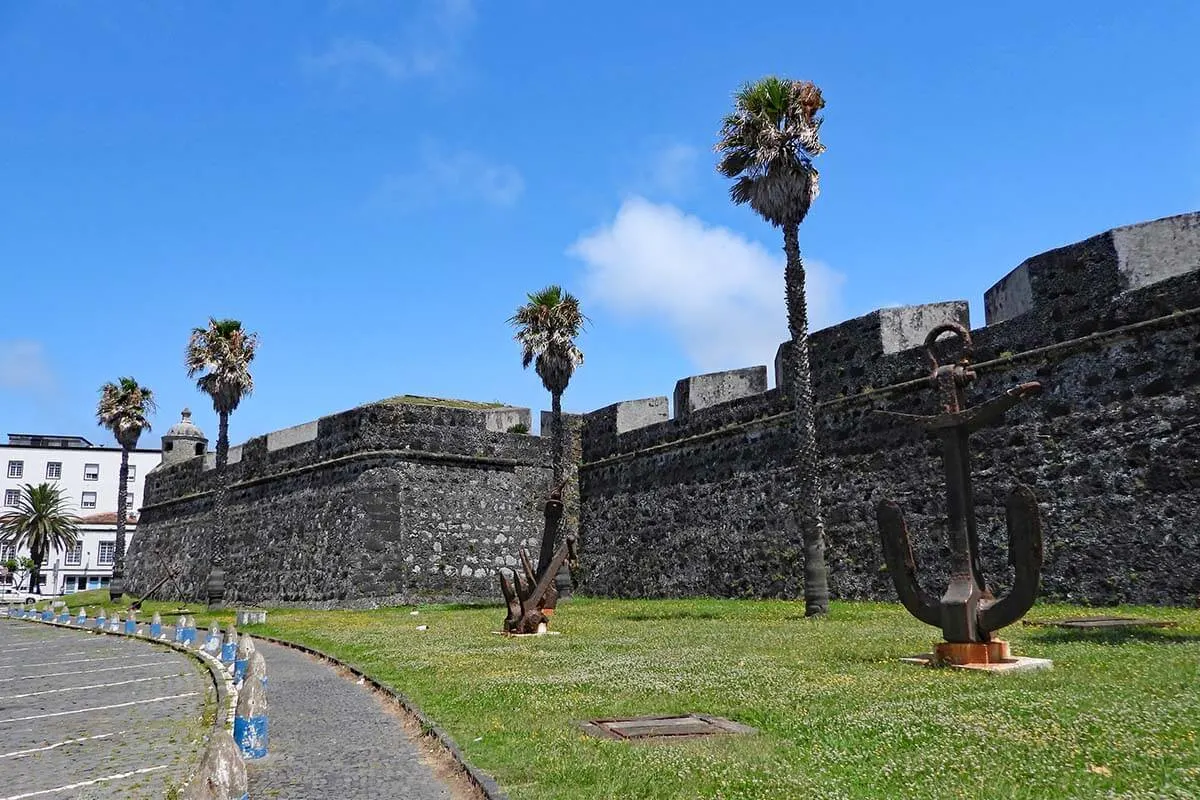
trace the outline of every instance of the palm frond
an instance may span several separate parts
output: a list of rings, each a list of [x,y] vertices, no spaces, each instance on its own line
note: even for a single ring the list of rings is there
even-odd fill
[[[720,174],[735,181],[729,193],[733,202],[748,205],[773,225],[798,224],[802,222],[818,192],[818,181],[813,159],[825,151],[819,132],[823,120],[819,112],[826,106],[821,91],[813,82],[769,76],[745,85],[734,94],[734,110],[724,117],[715,148],[718,155],[717,169]]]
[[[156,409],[152,391],[148,388],[140,385],[133,377],[121,377],[117,381],[104,384],[100,391],[101,396],[97,408],[97,420],[100,425],[112,432],[118,443],[126,449],[134,448],[142,433],[151,429],[149,417]]]
[[[185,363],[189,377],[197,378],[197,388],[211,397],[216,413],[229,413],[236,410],[241,400],[253,392],[253,378],[248,368],[255,356],[259,342],[258,334],[244,331],[239,320],[210,318],[208,327],[193,329],[185,352]]]
[[[581,310],[579,300],[560,286],[552,285],[527,295],[528,302],[506,321],[517,329],[514,336],[521,348],[523,369],[536,362],[536,370],[549,391],[560,392],[564,390],[575,368],[583,363],[583,355],[574,342],[588,320]]]

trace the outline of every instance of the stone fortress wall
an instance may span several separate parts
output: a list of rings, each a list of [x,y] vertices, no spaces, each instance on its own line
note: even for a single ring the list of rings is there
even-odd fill
[[[973,331],[978,379],[967,392],[972,406],[1024,381],[1042,381],[1044,394],[1010,412],[1005,424],[980,431],[972,437],[977,513],[986,572],[1001,589],[1011,581],[1003,503],[1015,481],[1033,486],[1041,502],[1045,540],[1044,597],[1073,601],[1192,604],[1200,588],[1200,212],[1116,229],[1030,258],[985,293],[985,326]],[[802,597],[803,549],[789,517],[794,483],[788,398],[768,387],[766,366],[681,379],[674,388],[674,415],[669,417],[666,396],[618,403],[584,416],[580,480],[582,540],[588,593],[623,597]],[[929,415],[939,411],[921,342],[935,323],[969,321],[965,301],[884,309],[811,334],[811,356],[823,466],[823,494],[831,588],[837,597],[895,599],[879,546],[874,509],[881,497],[895,499],[906,513],[923,582],[940,596],[946,581],[944,486],[937,443],[874,415],[875,408]],[[776,359],[776,386],[786,386],[787,344]]]
[[[1045,532],[1044,596],[1072,601],[1192,604],[1200,586],[1200,212],[1118,229],[1027,259],[985,295],[986,326],[973,331],[978,379],[967,392],[973,405],[1028,380],[1042,381],[1045,392],[972,438],[977,511],[985,569],[1000,589],[1009,581],[1003,499],[1014,481],[1032,485],[1041,502]],[[498,600],[496,569],[514,565],[519,545],[536,553],[551,465],[550,438],[506,432],[531,418],[528,409],[452,407],[393,401],[375,403],[255,438],[230,451],[228,587],[241,600],[351,606],[385,601]],[[579,481],[568,486],[567,529],[579,531],[587,594],[633,597],[802,597],[803,560],[799,533],[790,525],[793,487],[789,401],[758,367],[681,379],[668,397],[621,402],[567,421]],[[965,301],[881,310],[814,333],[811,339],[831,588],[837,597],[891,599],[895,596],[882,559],[874,517],[877,500],[891,497],[905,510],[925,586],[940,593],[945,581],[944,485],[937,444],[874,415],[875,408],[930,415],[938,411],[921,342],[940,321],[969,321]],[[128,557],[133,591],[145,591],[171,568],[182,569],[185,590],[199,597],[207,572],[216,474],[211,453],[200,459],[189,449],[147,475],[145,503]],[[787,386],[787,344],[775,359],[776,386]]]
[[[507,431],[516,424],[530,424],[528,408],[463,408],[392,400],[374,403],[252,439],[230,450],[227,585],[231,597],[245,601],[351,606],[384,600],[409,601],[455,600],[498,596],[495,572],[502,565],[515,566],[519,546],[528,546],[535,558],[543,524],[543,504],[551,479],[550,439]],[[146,591],[170,569],[182,570],[184,591],[199,597],[208,571],[208,547],[217,477],[213,453],[191,458],[191,450],[177,463],[166,463],[148,474],[139,527],[129,547],[129,574],[134,592]],[[570,521],[577,519],[578,498],[567,497]]]

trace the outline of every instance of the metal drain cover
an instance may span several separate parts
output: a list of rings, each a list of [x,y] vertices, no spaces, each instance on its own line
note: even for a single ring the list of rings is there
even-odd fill
[[[697,714],[667,716],[649,716],[629,718],[591,720],[581,725],[585,732],[597,737],[621,740],[672,739],[727,734],[747,734],[756,732],[753,728],[721,718]]]

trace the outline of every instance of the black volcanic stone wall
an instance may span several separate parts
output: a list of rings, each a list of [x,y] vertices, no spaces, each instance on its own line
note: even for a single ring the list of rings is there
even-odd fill
[[[443,407],[380,403],[320,419],[317,439],[268,453],[264,436],[245,443],[241,462],[229,465],[230,497],[227,579],[231,597],[247,601],[353,606],[383,601],[476,600],[498,598],[496,571],[501,566],[516,566],[518,547],[525,545],[535,553],[542,531],[542,505],[550,480],[550,442],[539,437],[486,431],[479,412]],[[173,563],[183,568],[185,589],[198,596],[207,574],[212,502],[218,474],[196,459],[149,473],[145,506],[128,556],[134,592],[145,590]]]
[[[972,439],[977,514],[985,569],[1001,591],[1011,581],[1003,516],[1005,494],[1016,481],[1033,486],[1041,504],[1046,541],[1043,597],[1093,603],[1137,602],[1191,605],[1200,593],[1200,331],[1197,315],[1178,312],[1200,305],[1200,275],[1192,273],[1095,306],[1087,324],[1059,324],[1060,307],[1053,306],[974,332],[980,376],[968,392],[973,405],[1020,383],[1039,379],[1046,393],[1009,413],[1007,424],[978,432]],[[582,523],[590,594],[636,597],[720,596],[801,597],[804,566],[799,538],[789,530],[787,500],[793,486],[786,398],[774,392],[705,409],[684,422],[673,420],[614,436],[611,430],[591,441],[585,425]],[[836,597],[895,599],[878,543],[874,507],[885,496],[899,502],[906,515],[926,587],[940,595],[946,579],[944,488],[938,445],[873,414],[875,408],[925,414],[937,413],[936,397],[926,384],[888,387],[928,373],[919,349],[882,356],[875,347],[847,348],[843,341],[835,364],[814,344],[814,372],[822,377],[817,436],[824,456],[824,499],[831,587]],[[1140,322],[1145,326],[1106,337],[1103,332]]]

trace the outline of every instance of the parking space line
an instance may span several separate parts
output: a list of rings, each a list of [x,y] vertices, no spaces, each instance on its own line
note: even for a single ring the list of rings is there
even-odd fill
[[[0,760],[11,758],[20,758],[31,754],[55,749],[67,745],[87,741],[105,739],[126,734],[129,731],[120,731],[115,732],[75,738],[66,740],[49,745],[21,750],[0,754]]]
[[[172,663],[177,663],[174,659],[167,658],[153,661],[109,667],[96,668],[53,673],[39,673],[34,676],[19,676],[0,678],[0,683],[41,678],[66,676],[132,669],[148,666]]]
[[[51,789],[41,790],[9,796],[0,800],[18,800],[67,791],[110,781],[122,779],[167,769],[170,765],[160,765],[153,767],[143,768],[128,772],[116,774],[86,781],[79,782],[58,787]]]
[[[178,677],[185,677],[188,673],[174,673],[172,674],[146,677],[115,682],[88,685],[76,687],[65,687],[7,696],[0,696],[0,700],[11,700],[64,692],[106,688],[163,679]]]
[[[46,718],[57,717],[133,706],[194,696],[201,693],[197,691],[193,691],[174,695],[164,696],[96,707],[49,713],[12,718],[0,719],[0,724],[27,721]],[[0,798],[0,800],[12,800],[9,798]]]
[[[79,659],[27,664],[23,663],[19,663],[0,665],[0,669],[23,667],[56,666],[63,664],[80,663],[118,659],[127,657],[126,653],[112,656],[93,658]],[[113,652],[108,650],[94,652]]]

